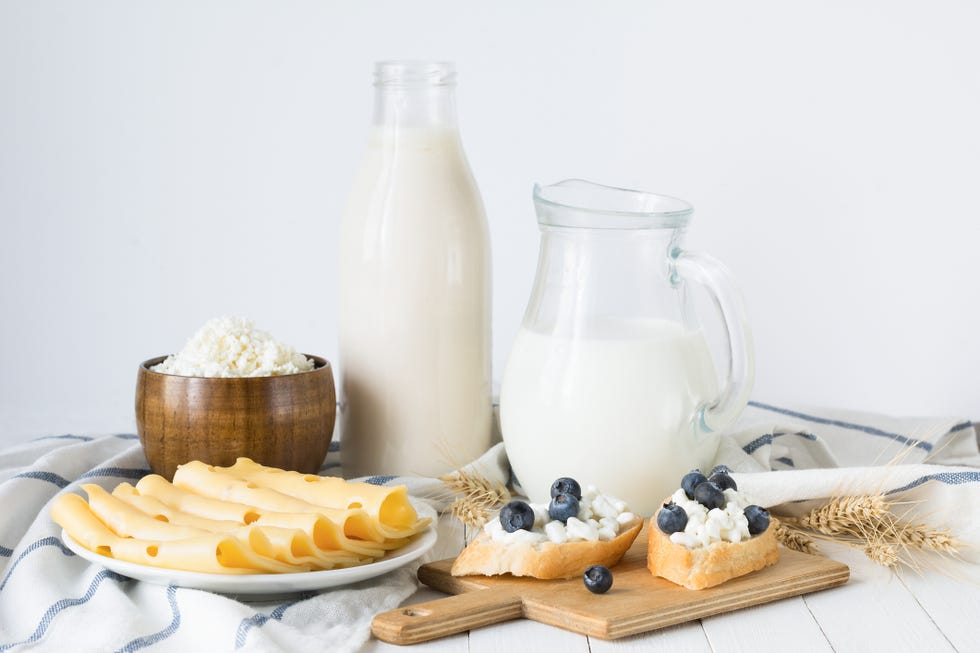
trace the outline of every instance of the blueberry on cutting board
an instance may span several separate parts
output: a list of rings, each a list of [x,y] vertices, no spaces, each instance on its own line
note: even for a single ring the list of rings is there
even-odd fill
[[[603,565],[592,565],[584,573],[583,580],[586,587],[591,593],[600,594],[607,592],[611,588],[613,581],[613,577],[611,571]]]

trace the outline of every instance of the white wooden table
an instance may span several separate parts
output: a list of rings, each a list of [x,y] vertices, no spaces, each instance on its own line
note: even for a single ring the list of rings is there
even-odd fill
[[[868,561],[861,552],[843,546],[820,543],[822,553],[851,566],[851,578],[845,586],[712,617],[620,640],[606,641],[521,619],[409,647],[400,647],[371,639],[363,649],[364,653],[448,653],[517,652],[622,653],[662,651],[666,653],[725,652],[729,651],[799,653],[811,651],[917,653],[947,652],[980,652],[980,587],[932,571],[921,574],[906,570],[897,575]],[[454,556],[464,545],[463,527],[445,515],[439,522],[439,539],[434,559]],[[446,595],[423,587],[406,601],[406,605],[439,598]]]

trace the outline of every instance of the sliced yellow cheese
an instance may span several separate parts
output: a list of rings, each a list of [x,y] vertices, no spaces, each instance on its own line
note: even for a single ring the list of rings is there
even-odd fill
[[[161,476],[153,474],[144,477],[137,482],[136,489],[141,495],[152,497],[166,504],[183,512],[214,520],[231,521],[242,524],[249,524],[255,521],[261,514],[253,507],[242,504],[223,501],[195,494],[176,487]]]
[[[147,475],[134,486],[123,482],[110,493],[94,483],[83,485],[90,501],[73,494],[61,495],[52,503],[51,517],[85,547],[101,555],[148,566],[221,574],[280,573],[347,567],[366,563],[405,543],[431,520],[419,518],[409,501],[404,487],[385,488],[264,467],[242,458],[232,468],[218,468],[195,461],[179,467],[173,484],[158,475]]]
[[[256,506],[211,498],[171,484],[162,477],[150,474],[139,481],[135,489],[140,495],[154,498],[178,511],[204,518],[235,522],[241,524],[261,523],[265,525],[304,529],[317,543],[325,543],[320,548],[327,550],[343,550],[363,556],[378,557],[387,549],[397,544],[381,541],[358,539],[363,535],[378,535],[372,528],[372,520],[362,511],[347,511],[355,514],[335,514],[339,512],[310,506],[311,512],[303,513],[278,513],[273,510],[264,510]],[[334,513],[335,520],[319,514],[324,510]],[[191,482],[190,487],[197,488],[196,482]],[[213,493],[220,494],[219,490],[212,489]]]
[[[402,545],[404,541],[399,542],[392,541],[376,542],[352,539],[346,536],[341,527],[319,514],[311,513],[279,513],[270,511],[264,512],[255,523],[256,525],[298,529],[309,535],[318,548],[324,551],[341,550],[373,558],[382,556],[386,550]]]
[[[261,555],[292,564],[309,566],[320,570],[360,565],[385,552],[379,547],[364,551],[345,551],[335,547],[330,550],[322,549],[316,545],[312,534],[300,529],[274,526],[244,526],[236,522],[213,520],[181,513],[150,497],[140,495],[134,486],[124,482],[109,495],[99,486],[82,486],[89,494],[89,502],[94,514],[119,535],[148,539],[171,540],[197,536],[210,532],[227,533],[236,537]],[[137,509],[130,502],[144,505],[155,518]],[[194,529],[172,523],[171,519],[195,524]]]
[[[248,482],[259,488],[268,488],[282,494],[302,500],[311,504],[337,509],[363,509],[374,519],[384,536],[390,538],[405,538],[417,533],[429,523],[429,519],[419,519],[417,512],[408,500],[407,489],[404,485],[389,487],[360,482],[353,482],[335,477],[324,477],[263,466],[247,458],[241,457],[231,467],[214,467],[217,471]]]
[[[112,495],[121,500],[145,514],[158,520],[165,520],[173,524],[205,530],[211,532],[229,532],[239,529],[244,523],[235,521],[211,519],[184,512],[170,506],[151,496],[141,494],[135,487],[128,483],[122,482],[113,490]]]
[[[220,534],[209,534],[180,540],[166,541],[119,537],[99,520],[82,497],[74,494],[64,494],[56,497],[51,509],[51,516],[72,538],[88,549],[101,555],[129,562],[151,566],[209,573],[240,574],[260,572],[285,573],[310,570],[309,565],[293,565],[260,555],[241,542],[238,538]],[[259,532],[255,537],[259,539],[269,539]]]
[[[287,513],[317,513],[341,527],[345,535],[352,538],[383,543],[387,537],[379,527],[378,522],[362,509],[337,509],[320,504],[313,503],[281,493],[271,488],[266,488],[223,472],[219,468],[196,461],[179,466],[174,476],[173,486],[211,498],[254,506],[260,510]]]
[[[93,514],[118,536],[165,541],[189,538],[207,534],[206,530],[176,525],[150,517],[111,494],[96,484],[83,484],[82,487],[88,495],[88,504]]]
[[[269,526],[261,526],[253,524],[238,531],[236,535],[259,554],[294,565],[307,565],[321,569],[330,569],[354,566],[371,560],[370,556],[360,556],[344,551],[326,551],[317,547],[312,538],[302,530]]]

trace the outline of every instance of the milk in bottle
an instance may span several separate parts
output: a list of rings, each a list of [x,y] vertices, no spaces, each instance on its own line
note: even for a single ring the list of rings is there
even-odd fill
[[[341,457],[345,475],[351,476],[374,474],[437,475],[473,460],[489,447],[491,431],[491,266],[488,230],[482,202],[464,153],[456,124],[453,94],[455,74],[451,63],[386,62],[377,64],[374,121],[364,162],[356,179],[343,220],[340,253],[340,405]]]

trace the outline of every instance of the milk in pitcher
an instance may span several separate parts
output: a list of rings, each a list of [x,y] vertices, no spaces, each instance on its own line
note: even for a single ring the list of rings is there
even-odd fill
[[[504,377],[501,394],[501,425],[517,479],[533,501],[548,503],[550,486],[557,477],[570,476],[627,501],[632,511],[650,516],[676,487],[683,474],[714,456],[718,437],[696,433],[690,420],[700,406],[718,396],[718,381],[703,332],[686,330],[681,324],[661,319],[597,319],[573,337],[541,333],[523,326],[515,341]]]

